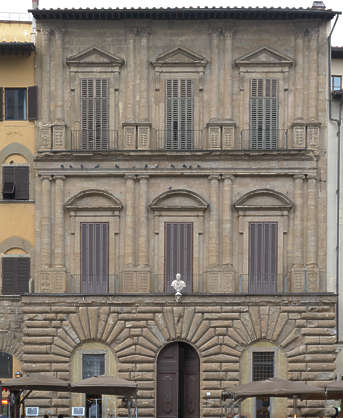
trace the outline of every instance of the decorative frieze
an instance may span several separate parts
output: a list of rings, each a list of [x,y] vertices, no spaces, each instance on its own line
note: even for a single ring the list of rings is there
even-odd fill
[[[148,294],[150,291],[150,271],[123,271],[121,279],[122,283],[121,287],[123,293],[144,293]]]
[[[306,147],[306,128],[304,124],[294,124],[293,127],[293,148],[301,149]]]
[[[136,149],[137,138],[136,137],[136,126],[124,126],[123,131],[123,149],[133,150]]]
[[[49,124],[41,124],[39,128],[39,150],[42,151],[50,151],[51,149],[51,125]]]
[[[53,149],[56,150],[63,150],[66,148],[65,141],[65,125],[59,125],[55,124],[52,128],[53,132]]]
[[[150,148],[150,134],[151,130],[150,126],[145,125],[139,126],[138,124],[137,131],[137,136],[138,144],[137,148],[140,150],[149,150]]]
[[[232,124],[232,126],[223,126],[222,129],[222,146],[223,150],[230,150],[235,148],[235,139],[234,141],[235,133],[235,128]]]
[[[320,134],[320,126],[318,125],[308,125],[307,128],[307,144],[308,148],[313,149],[318,149],[320,141],[319,142]]]
[[[220,126],[209,126],[208,129],[208,148],[211,150],[220,150],[221,148],[221,130]]]

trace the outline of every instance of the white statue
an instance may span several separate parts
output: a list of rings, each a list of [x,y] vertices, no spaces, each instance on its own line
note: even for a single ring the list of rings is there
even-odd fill
[[[172,281],[171,285],[175,290],[176,291],[175,296],[177,302],[179,302],[181,299],[182,294],[181,291],[185,286],[186,288],[186,283],[182,280],[181,279],[181,274],[179,273],[176,274],[176,279]]]

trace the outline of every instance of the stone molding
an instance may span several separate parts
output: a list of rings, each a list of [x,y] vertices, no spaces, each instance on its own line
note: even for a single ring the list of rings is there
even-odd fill
[[[115,196],[109,192],[103,190],[93,189],[89,189],[80,192],[74,196],[69,199],[64,205],[65,208],[69,210],[98,210],[105,209],[103,210],[113,209],[118,211],[122,209],[123,207],[122,203]],[[100,196],[107,199],[110,203],[110,205],[102,206],[79,205],[76,203],[82,200],[82,198]]]
[[[294,64],[294,60],[290,57],[280,53],[280,52],[275,50],[268,47],[261,47],[235,60],[235,65],[241,68],[248,67],[254,67],[254,71],[256,67],[280,67],[284,69],[287,69]]]
[[[264,210],[287,211],[291,210],[294,206],[294,203],[285,195],[279,192],[275,191],[271,189],[258,189],[247,193],[241,197],[235,202],[233,206],[239,211],[244,210]],[[249,200],[253,198],[259,197],[263,197],[263,196],[272,198],[279,202],[278,204],[270,205],[271,204],[266,205],[248,204]]]
[[[155,198],[149,206],[152,211],[159,211],[190,210],[200,210],[204,211],[210,206],[201,196],[194,192],[184,189],[176,189],[163,193]],[[181,197],[187,199],[194,204],[188,205],[177,205],[173,204],[171,205],[165,204],[165,201],[173,197]]]
[[[98,67],[110,67],[114,71],[119,71],[121,66],[126,62],[121,58],[101,49],[97,47],[91,47],[76,54],[72,56],[66,58],[66,64],[70,67],[71,71],[78,71],[82,66],[83,70],[87,69],[91,71]]]

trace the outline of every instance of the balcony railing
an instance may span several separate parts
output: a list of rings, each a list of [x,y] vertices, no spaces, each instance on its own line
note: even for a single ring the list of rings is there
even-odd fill
[[[284,129],[248,129],[241,131],[241,150],[264,151],[270,151],[287,150],[289,149],[288,138],[288,131]]]
[[[102,129],[89,129],[73,130],[71,136],[71,151],[88,151],[92,152],[97,151],[109,151],[118,149],[118,131],[114,130]]]
[[[70,150],[73,152],[95,152],[118,151],[182,152],[217,151],[251,151],[264,152],[285,151],[306,149],[306,140],[304,140],[302,146],[296,146],[294,139],[294,132],[290,131],[292,136],[289,140],[288,130],[284,129],[255,129],[253,130],[249,129],[233,132],[229,143],[223,131],[218,127],[216,138],[207,129],[199,130],[159,130],[147,128],[142,135],[140,130],[132,127],[128,135],[125,130],[90,129],[72,130],[70,140]]]

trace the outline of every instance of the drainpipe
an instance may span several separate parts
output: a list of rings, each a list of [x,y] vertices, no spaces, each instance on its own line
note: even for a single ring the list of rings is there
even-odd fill
[[[341,133],[342,107],[342,99],[340,103],[339,114],[339,118],[333,118],[332,113],[332,106],[331,83],[331,37],[339,17],[341,13],[337,12],[336,18],[333,26],[328,37],[328,81],[329,103],[329,120],[337,123],[337,141],[338,139],[337,150],[338,157],[337,164],[337,178],[336,201],[336,259],[336,292],[337,296],[336,311],[336,321],[337,327],[336,342],[340,341],[339,340],[339,308],[338,310],[339,292],[340,287],[339,285],[340,263],[339,257],[340,241],[339,210],[340,212],[340,167],[341,163],[340,158],[341,149],[340,138]]]

